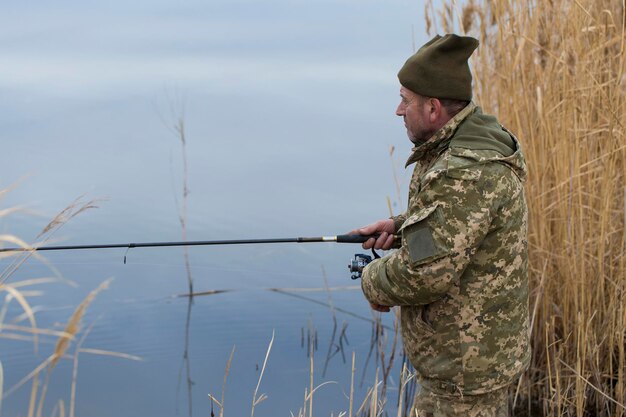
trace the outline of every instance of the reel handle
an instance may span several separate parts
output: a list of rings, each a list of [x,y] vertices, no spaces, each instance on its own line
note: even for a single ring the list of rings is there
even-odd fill
[[[336,242],[339,243],[363,243],[370,239],[371,238],[377,239],[380,235],[381,234],[367,235],[360,235],[356,234],[358,235],[337,235],[336,238],[337,238]]]

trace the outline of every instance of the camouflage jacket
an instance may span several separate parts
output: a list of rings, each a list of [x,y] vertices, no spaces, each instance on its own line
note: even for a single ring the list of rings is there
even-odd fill
[[[387,256],[369,264],[363,272],[362,289],[369,302],[389,306],[400,306],[402,336],[405,348],[422,384],[433,391],[448,394],[481,394],[503,387],[515,381],[528,366],[530,356],[528,304],[527,210],[523,187],[526,174],[525,162],[517,139],[499,124],[494,117],[483,114],[480,108],[471,103],[423,144],[414,148],[406,166],[416,163],[410,186],[407,212],[395,218],[396,233],[401,235],[401,247]]]

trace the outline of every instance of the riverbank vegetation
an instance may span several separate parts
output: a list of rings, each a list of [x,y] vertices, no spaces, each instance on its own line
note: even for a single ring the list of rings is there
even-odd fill
[[[427,25],[431,34],[455,31],[472,35],[480,39],[481,45],[473,58],[476,100],[486,111],[497,115],[502,123],[518,135],[524,148],[530,174],[526,189],[529,207],[532,338],[533,355],[531,367],[513,393],[518,415],[624,416],[626,403],[626,247],[624,230],[626,218],[625,180],[626,176],[626,69],[625,2],[621,0],[506,0],[444,1],[440,8],[427,4]]]

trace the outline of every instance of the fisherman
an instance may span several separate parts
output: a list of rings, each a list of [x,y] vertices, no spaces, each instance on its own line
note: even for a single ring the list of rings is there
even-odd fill
[[[497,417],[509,415],[509,389],[528,366],[530,357],[528,300],[527,211],[523,187],[526,174],[525,163],[518,140],[493,117],[472,102],[472,80],[468,60],[479,44],[475,38],[450,34],[434,37],[409,58],[398,73],[401,100],[395,113],[403,118],[408,136],[415,146],[405,166],[415,165],[410,185],[407,211],[397,216],[379,221],[352,232],[364,235],[381,234],[363,244],[364,249],[399,249],[365,266],[362,277],[362,291],[374,310],[388,312],[392,306],[399,306],[404,347],[416,371],[421,389],[416,395],[411,416],[432,416]]]

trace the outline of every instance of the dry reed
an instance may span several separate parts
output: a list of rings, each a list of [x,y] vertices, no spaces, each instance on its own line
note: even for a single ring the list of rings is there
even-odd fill
[[[59,338],[55,347],[52,360],[50,366],[52,370],[69,347],[70,341],[74,339],[76,335],[80,330],[80,325],[87,308],[95,298],[98,293],[103,290],[108,288],[112,279],[110,278],[100,284],[96,289],[92,290],[75,310],[67,324],[64,330],[66,335]]]
[[[388,400],[386,392],[386,382],[379,378],[379,367],[375,371],[375,379],[373,385],[367,389],[363,398],[354,412],[356,397],[355,391],[356,353],[353,351],[352,355],[349,394],[347,396],[347,410],[337,412],[337,417],[350,417],[354,416],[371,417],[380,416],[387,412],[386,407]],[[316,349],[316,341],[311,337],[308,342],[308,385],[304,390],[302,404],[295,414],[290,410],[291,417],[311,417],[315,416],[313,407],[315,394],[323,387],[333,384],[338,384],[337,381],[326,381],[316,384],[315,377],[315,364],[314,353]],[[412,385],[415,381],[415,375],[409,369],[405,362],[399,375],[398,400],[398,409],[397,416],[408,415],[407,410],[410,406],[410,399],[406,405],[402,400],[407,397],[405,393],[414,391]],[[257,383],[253,394],[251,410],[251,417],[254,416],[256,406],[269,397],[265,394],[259,394],[259,388],[265,372],[269,355],[274,342],[274,331],[271,336]],[[234,351],[233,347],[225,369],[224,378],[222,387],[221,400],[209,393],[208,397],[213,405],[220,407],[220,417],[224,416],[224,397],[227,377],[232,364]],[[391,367],[393,362],[388,362],[386,366]],[[215,415],[211,405],[211,416]],[[331,411],[331,416],[336,415]]]
[[[625,237],[626,207],[626,130],[626,52],[625,22],[626,4],[623,0],[490,0],[454,1],[446,0],[437,14],[431,4],[427,5],[427,25],[436,31],[455,29],[478,37],[482,44],[473,58],[476,101],[520,137],[529,167],[529,181],[526,188],[529,207],[529,234],[533,357],[531,366],[514,392],[517,415],[625,416],[626,393],[626,357],[625,346],[626,324],[626,246]]]
[[[224,375],[222,390],[221,403],[220,417],[224,417],[224,407],[223,409],[225,402],[225,389],[226,385],[227,377],[229,373],[233,358],[235,350],[235,346],[233,346],[226,367]]]
[[[80,196],[55,216],[42,230],[37,237],[40,241],[32,245],[26,243],[17,237],[12,235],[0,235],[0,244],[5,242],[31,251],[25,252],[5,252],[0,255],[0,259],[7,258],[13,258],[12,262],[0,272],[0,285],[6,283],[17,270],[31,257],[33,257],[43,263],[60,279],[62,279],[61,274],[36,251],[30,250],[49,242],[53,235],[61,229],[65,223],[82,213],[93,208],[97,208],[97,204],[99,200],[93,200],[83,201],[84,196]],[[14,213],[16,210],[7,209],[2,211],[4,213]],[[6,190],[1,190],[0,195],[6,192]]]
[[[174,128],[181,142],[181,147],[183,168],[182,199],[182,204],[179,210],[179,221],[181,225],[182,237],[183,242],[187,240],[187,224],[188,218],[187,214],[189,190],[188,185],[188,166],[186,146],[186,137],[184,120],[184,116],[180,115],[178,118]],[[185,245],[183,248],[185,267],[188,282],[190,298],[193,298],[193,281],[189,256],[189,248]]]
[[[169,105],[169,119],[160,114],[161,121],[180,142],[181,147],[182,179],[181,202],[179,202],[177,194],[174,194],[175,202],[178,209],[178,217],[181,228],[181,237],[182,241],[187,241],[188,211],[188,199],[190,191],[188,185],[188,169],[187,146],[187,139],[185,125],[185,99],[179,94],[175,93],[171,96],[168,92],[167,97],[167,101]],[[189,255],[189,247],[183,246],[183,253],[185,268],[189,291],[188,292],[190,300],[194,297],[193,280]]]
[[[96,289],[92,290],[75,310],[64,329],[64,334],[60,336],[56,343],[54,351],[49,358],[50,361],[47,370],[45,383],[43,384],[42,389],[38,403],[36,416],[41,417],[45,401],[49,379],[52,372],[60,360],[66,353],[69,348],[71,340],[73,341],[80,330],[83,317],[88,307],[95,298],[98,293],[108,287],[112,279],[107,279],[99,285]],[[72,394],[70,411],[70,415],[73,417],[75,389],[75,381],[72,384]],[[75,363],[74,372],[76,371],[77,365],[77,358],[75,358]],[[33,381],[34,388],[38,380],[36,377]],[[78,345],[78,349],[82,344],[82,339]],[[73,381],[76,380],[74,375]]]
[[[81,323],[87,308],[99,292],[108,287],[111,279],[105,281],[88,295],[75,310],[63,331],[38,327],[35,316],[38,309],[32,307],[27,298],[42,295],[42,291],[25,290],[24,287],[57,282],[62,282],[75,286],[74,283],[63,278],[56,269],[35,251],[3,254],[2,258],[13,258],[12,262],[0,273],[0,290],[7,293],[0,308],[0,337],[17,340],[33,341],[36,353],[39,335],[58,337],[54,351],[28,374],[6,391],[3,391],[1,369],[0,367],[0,406],[2,399],[10,395],[26,383],[32,381],[30,396],[27,413],[29,417],[42,415],[51,373],[60,359],[66,357],[68,349],[80,331]],[[57,215],[47,224],[39,235],[40,243],[29,245],[13,235],[0,235],[0,242],[5,242],[29,249],[34,248],[48,241],[65,223],[88,209],[95,208],[95,200],[83,202],[80,197]],[[77,383],[76,385],[78,358],[79,353],[83,353],[116,357],[133,360],[141,360],[141,358],[123,353],[97,349],[81,348],[89,332],[86,331],[75,348],[73,377],[71,383],[70,416],[74,416]],[[8,284],[7,281],[31,256],[47,265],[56,276],[52,278],[48,277],[26,279]],[[18,302],[23,313],[13,317],[7,322],[8,305],[14,300]],[[59,399],[55,405],[51,415],[65,416],[65,402]],[[14,212],[15,210],[0,210],[0,217]],[[23,320],[29,320],[30,327],[18,325]],[[41,383],[40,375],[47,368],[45,380]],[[0,189],[0,196],[6,191]]]
[[[1,360],[0,362],[0,410],[1,410],[3,394],[3,368]]]
[[[261,394],[259,397],[258,393],[260,386],[266,367],[269,356],[273,345],[274,339],[274,330],[272,333],[272,337],[268,345],[268,346],[263,364],[260,373],[256,387],[253,394],[251,412],[251,417],[255,416],[254,415],[255,407],[263,401],[268,398],[266,394]]]

